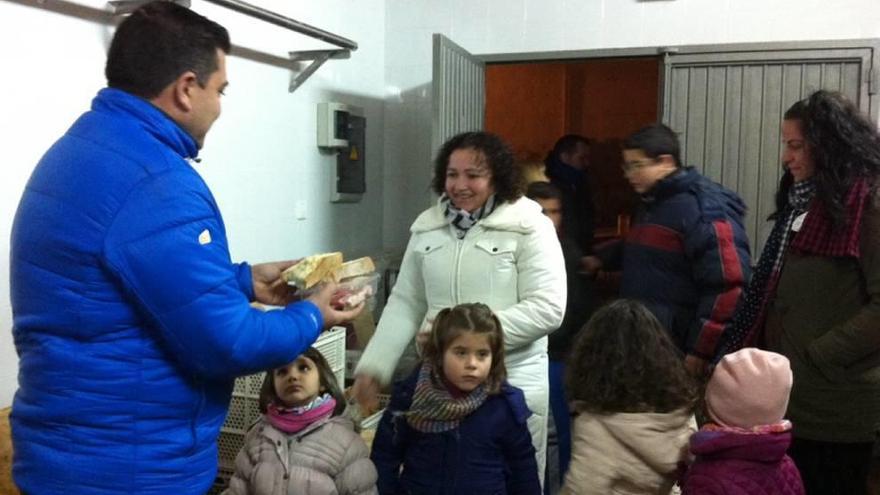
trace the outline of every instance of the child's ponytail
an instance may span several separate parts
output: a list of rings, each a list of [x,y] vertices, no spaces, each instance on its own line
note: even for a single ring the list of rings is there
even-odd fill
[[[449,317],[453,308],[443,308],[434,318],[429,339],[426,342],[423,351],[423,355],[425,359],[431,361],[442,360],[443,348],[443,344],[442,340],[443,330],[447,329],[449,325]]]

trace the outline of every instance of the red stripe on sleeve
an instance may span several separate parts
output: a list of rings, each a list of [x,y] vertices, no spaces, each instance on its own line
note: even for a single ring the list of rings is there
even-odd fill
[[[671,252],[680,253],[684,253],[684,243],[680,233],[667,227],[653,224],[640,224],[632,227],[628,233],[626,238],[626,242]]]
[[[744,280],[740,258],[736,248],[732,226],[725,220],[718,220],[712,223],[718,244],[718,251],[721,264],[722,278],[721,284],[722,290],[715,299],[712,311],[701,332],[695,349],[698,354],[708,357],[713,356],[725,324],[732,316],[741,293]]]

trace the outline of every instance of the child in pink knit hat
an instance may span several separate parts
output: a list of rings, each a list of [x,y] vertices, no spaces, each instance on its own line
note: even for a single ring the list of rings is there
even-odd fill
[[[721,493],[732,495],[800,495],[805,493],[799,472],[791,459],[786,453],[791,441],[791,423],[784,418],[792,385],[792,373],[788,359],[782,355],[753,348],[746,348],[723,357],[716,367],[706,387],[705,398],[706,412],[711,420],[690,438],[690,450],[696,459],[684,477],[683,494],[698,494]]]

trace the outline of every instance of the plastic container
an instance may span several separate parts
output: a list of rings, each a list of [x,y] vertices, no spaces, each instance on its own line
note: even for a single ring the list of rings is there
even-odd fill
[[[347,309],[356,306],[362,300],[366,301],[368,310],[373,311],[375,307],[375,302],[379,284],[380,275],[374,272],[369,274],[348,278],[338,282],[336,291],[331,300],[334,306]],[[323,283],[319,283],[312,287],[298,292],[300,297],[306,298],[321,290]]]

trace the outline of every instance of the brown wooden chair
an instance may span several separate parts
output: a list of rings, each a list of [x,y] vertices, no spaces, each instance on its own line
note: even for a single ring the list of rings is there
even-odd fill
[[[0,410],[0,494],[7,495],[19,495],[20,493],[14,484],[12,478],[12,448],[11,433],[9,419],[11,408],[7,407]]]

